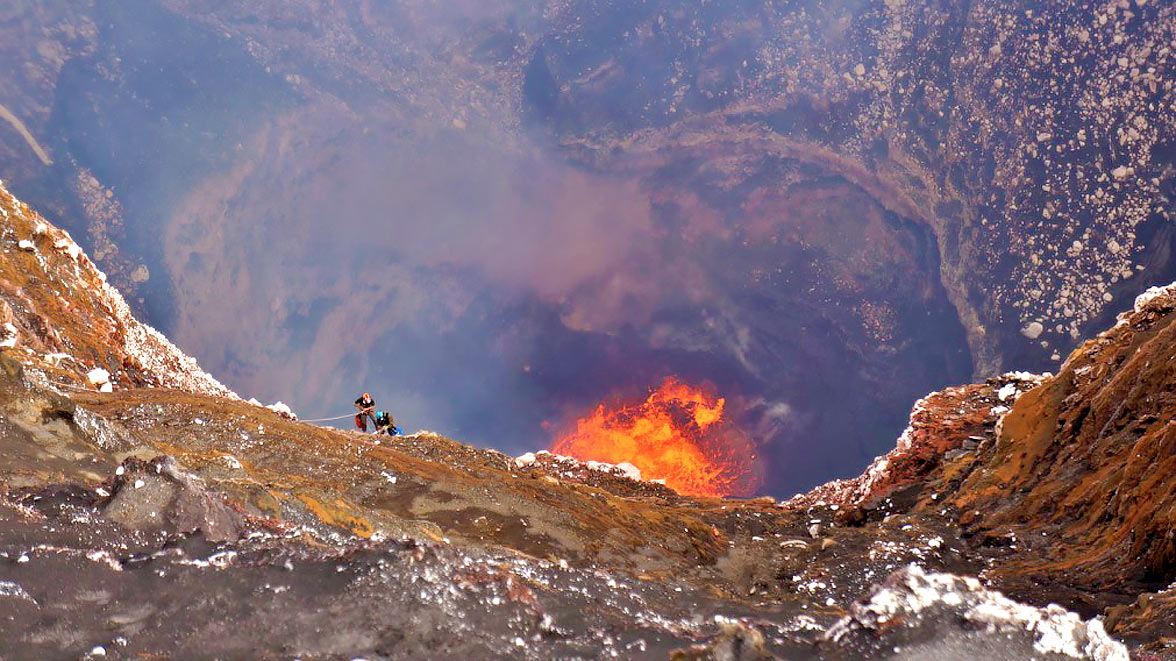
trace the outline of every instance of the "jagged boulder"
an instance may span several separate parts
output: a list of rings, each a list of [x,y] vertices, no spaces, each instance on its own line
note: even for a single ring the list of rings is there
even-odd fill
[[[1076,614],[1052,604],[1044,608],[1036,608],[1013,601],[998,592],[984,589],[977,579],[942,573],[928,573],[915,564],[894,573],[868,597],[853,604],[848,615],[827,631],[824,642],[827,656],[834,658],[948,659],[952,658],[1039,659],[1071,658],[1104,661],[1128,661],[1129,655],[1125,647],[1108,636],[1099,620],[1084,621]]]
[[[769,661],[779,658],[769,652],[766,646],[763,634],[755,628],[740,622],[723,622],[718,636],[708,644],[693,646],[687,649],[676,650],[670,654],[671,661]]]
[[[960,512],[960,521],[972,535],[1009,538],[1022,551],[990,574],[1016,593],[1031,594],[1042,583],[1066,584],[1076,590],[1074,605],[1098,610],[1119,602],[1122,591],[1142,592],[1170,584],[1176,577],[1176,425],[1176,307],[1176,285],[1148,291],[1114,327],[1079,347],[1055,375],[1019,397],[999,424],[996,442],[981,449],[982,456],[951,491],[947,501]]]
[[[232,508],[218,495],[209,491],[200,479],[179,469],[174,459],[165,456],[146,462],[131,458],[125,462],[110,500],[102,510],[105,517],[129,528],[143,530],[162,530],[182,534],[192,534],[198,531],[210,542],[237,541],[245,527],[244,515]]]
[[[159,332],[136,319],[122,295],[108,283],[106,277],[63,229],[55,227],[12,195],[0,181],[0,216],[7,231],[0,240],[4,250],[0,265],[0,347],[56,381],[67,381],[70,387],[148,385],[235,398],[229,389],[202,370],[195,360],[181,351]],[[107,375],[102,383],[94,383],[86,376],[99,370]],[[15,246],[30,246],[34,250],[11,251]]]

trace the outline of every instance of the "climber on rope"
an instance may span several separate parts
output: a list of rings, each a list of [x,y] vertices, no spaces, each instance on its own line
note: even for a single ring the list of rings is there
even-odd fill
[[[375,404],[374,400],[370,394],[365,392],[364,394],[355,400],[354,405],[359,411],[355,416],[355,423],[357,428],[364,432],[367,432],[367,420],[370,418],[374,426],[379,427],[374,414]]]
[[[384,433],[390,436],[398,436],[401,432],[395,425],[394,418],[386,411],[379,411],[375,417],[376,431],[377,435]]]

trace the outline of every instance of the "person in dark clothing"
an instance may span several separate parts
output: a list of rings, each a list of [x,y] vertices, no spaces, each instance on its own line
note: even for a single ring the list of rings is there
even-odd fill
[[[376,434],[386,433],[390,436],[399,435],[399,430],[395,425],[394,419],[391,414],[385,411],[379,411],[375,418],[376,430]]]
[[[356,417],[356,424],[362,431],[367,432],[367,419],[371,420],[374,426],[379,427],[374,414],[375,404],[374,400],[369,393],[363,393],[363,395],[355,400],[354,405],[359,411]]]

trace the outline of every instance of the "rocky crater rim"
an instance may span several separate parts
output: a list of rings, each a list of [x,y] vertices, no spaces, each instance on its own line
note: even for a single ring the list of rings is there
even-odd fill
[[[872,633],[901,618],[904,635],[922,641],[953,621],[964,638],[997,631],[1033,655],[1120,659],[1127,651],[1103,630],[1149,649],[1162,649],[1166,614],[1176,613],[1166,582],[1173,578],[1170,545],[1143,550],[1172,520],[1167,504],[1176,490],[1137,492],[1154,500],[1141,509],[1126,497],[1075,497],[1093,477],[1119,470],[1121,483],[1147,485],[1163,464],[1135,464],[1124,451],[1106,454],[1119,464],[1101,466],[1073,458],[1083,446],[1117,448],[1126,433],[1138,443],[1161,442],[1148,456],[1160,456],[1168,437],[1154,435],[1176,376],[1156,359],[1175,348],[1176,284],[1147,290],[1113,328],[1079,347],[1054,376],[1011,372],[978,384],[943,389],[918,400],[896,447],[857,478],[830,483],[785,502],[684,497],[621,466],[590,465],[540,453],[516,459],[424,432],[383,444],[363,435],[299,423],[291,414],[243,402],[163,337],[133,319],[123,301],[76,245],[0,187],[4,225],[0,288],[3,310],[0,403],[6,464],[0,471],[4,511],[47,521],[61,508],[108,521],[146,547],[199,538],[214,548],[174,553],[177,562],[200,571],[252,566],[250,540],[345,549],[422,545],[450,563],[452,553],[514,564],[504,581],[540,587],[517,576],[542,571],[603,572],[609,579],[708,591],[707,603],[737,628],[686,628],[717,646],[724,640],[763,640],[764,649],[856,650],[867,656],[879,653]],[[116,572],[135,566],[135,559],[112,546],[94,550],[93,561]],[[1108,401],[1126,391],[1137,406],[1115,419]],[[748,629],[748,608],[789,614]],[[18,567],[39,552],[4,545]],[[544,600],[515,587],[515,597],[534,610]],[[35,581],[22,575],[21,590],[35,599]],[[1072,552],[1048,545],[1052,535],[1069,541]]]

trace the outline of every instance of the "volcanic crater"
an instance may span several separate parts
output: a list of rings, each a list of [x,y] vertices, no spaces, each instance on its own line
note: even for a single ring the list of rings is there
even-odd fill
[[[0,437],[6,459],[0,470],[0,648],[6,656],[250,655],[403,658],[602,656],[693,658],[943,658],[964,650],[1005,658],[1128,658],[1128,652],[1172,659],[1172,489],[1168,488],[1176,340],[1176,286],[1148,291],[1114,327],[1081,346],[1054,376],[1015,373],[930,394],[917,403],[895,448],[856,479],[834,482],[787,501],[690,496],[619,470],[546,454],[519,459],[424,432],[383,438],[311,425],[235,396],[161,336],[140,324],[70,237],[1,189],[0,292],[5,320],[0,376]]]

